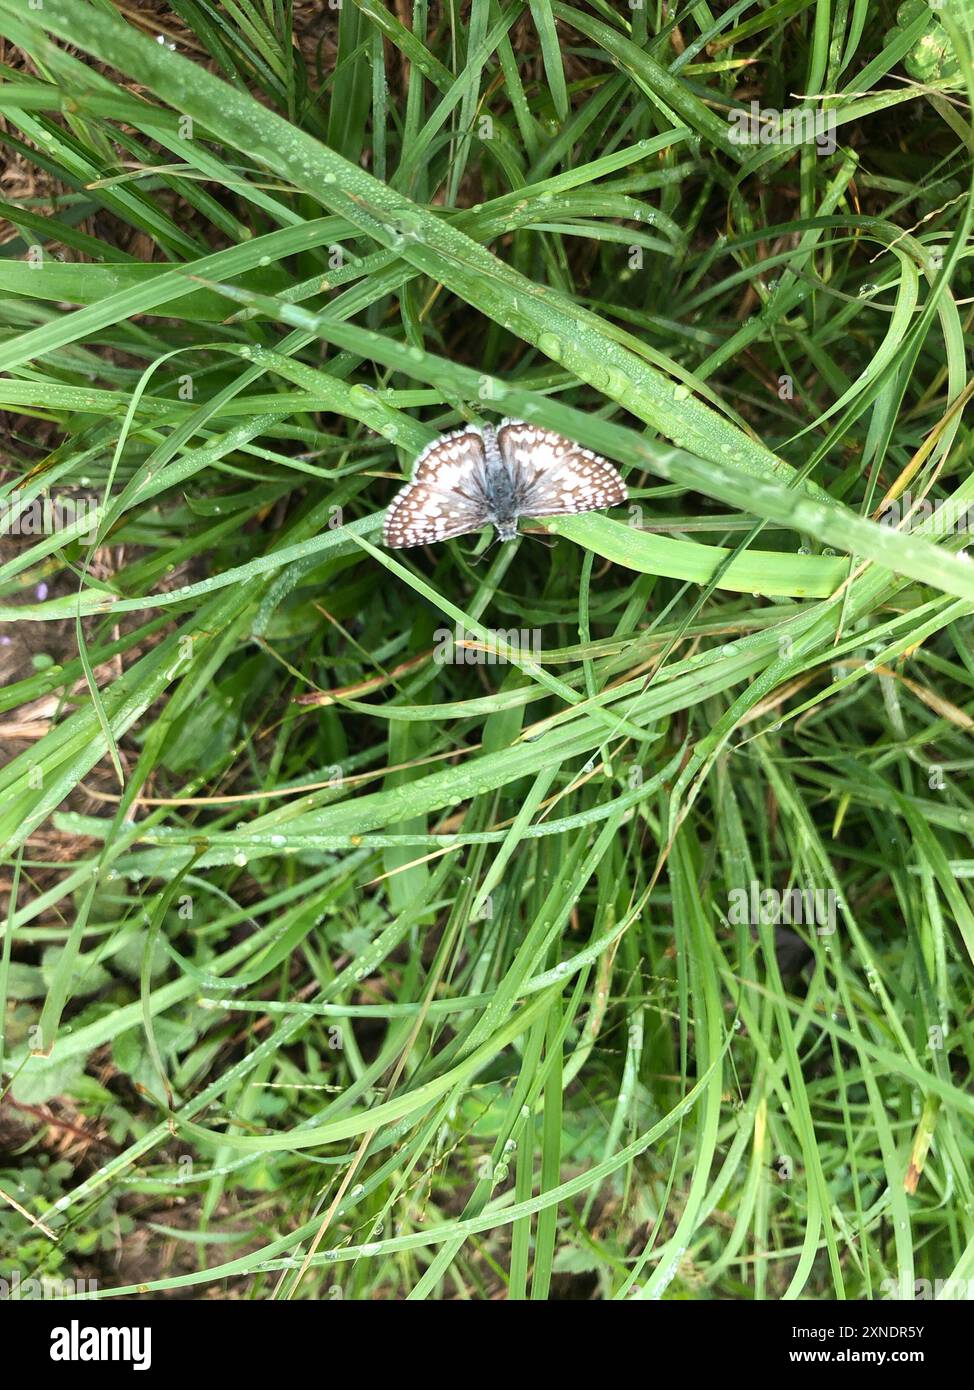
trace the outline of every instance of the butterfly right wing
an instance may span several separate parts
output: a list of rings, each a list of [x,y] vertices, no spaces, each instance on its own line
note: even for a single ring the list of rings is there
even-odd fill
[[[384,544],[390,548],[402,548],[441,541],[481,529],[487,523],[485,485],[485,455],[483,438],[479,430],[467,427],[442,436],[424,449],[417,459],[411,482],[396,495],[386,513],[383,529]]]
[[[517,512],[524,517],[573,514],[622,505],[628,500],[628,490],[617,468],[605,458],[553,431],[518,420],[503,420],[497,431],[498,444],[514,480]]]

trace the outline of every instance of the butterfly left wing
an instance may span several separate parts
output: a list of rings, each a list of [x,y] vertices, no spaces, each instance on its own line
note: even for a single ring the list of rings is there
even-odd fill
[[[401,548],[429,544],[449,539],[481,529],[486,523],[482,504],[477,504],[456,495],[436,492],[427,484],[408,484],[394,499],[387,510],[383,530],[383,543],[390,548]]]
[[[415,463],[411,482],[396,495],[386,513],[383,529],[383,543],[390,548],[402,548],[441,541],[481,529],[487,522],[484,483],[485,455],[483,438],[479,430],[469,427],[444,435],[425,448]]]
[[[519,421],[505,420],[497,430],[498,444],[514,480],[517,512],[525,516],[568,515],[620,505],[628,500],[627,488],[617,469],[604,458],[553,431]]]

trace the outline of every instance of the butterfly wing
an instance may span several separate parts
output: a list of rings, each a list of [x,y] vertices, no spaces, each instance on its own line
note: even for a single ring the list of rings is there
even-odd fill
[[[443,436],[425,448],[416,461],[411,482],[396,495],[386,513],[383,530],[383,541],[388,548],[401,548],[432,543],[481,529],[488,521],[485,488],[485,454],[483,437],[477,429],[465,428]]]
[[[498,445],[514,480],[517,512],[525,516],[567,515],[620,505],[628,499],[627,487],[617,469],[604,458],[553,431],[519,421],[504,420],[497,431]]]

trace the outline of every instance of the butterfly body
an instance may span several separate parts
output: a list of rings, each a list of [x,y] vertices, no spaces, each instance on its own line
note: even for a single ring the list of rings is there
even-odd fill
[[[418,456],[411,481],[394,499],[386,515],[383,536],[386,545],[395,548],[436,542],[494,525],[498,540],[513,540],[518,534],[518,518],[573,514],[622,504],[628,496],[624,482],[612,463],[555,433],[517,420],[504,420],[497,428],[469,426],[440,437]]]
[[[495,430],[488,425],[481,428],[485,456],[483,490],[488,519],[494,525],[499,540],[513,539],[517,534],[517,518],[520,513],[516,472],[502,454]]]

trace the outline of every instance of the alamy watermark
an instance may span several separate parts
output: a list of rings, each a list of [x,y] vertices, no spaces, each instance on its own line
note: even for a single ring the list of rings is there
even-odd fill
[[[67,1325],[55,1327],[50,1332],[50,1360],[73,1362],[131,1362],[133,1371],[149,1370],[152,1362],[152,1329],[148,1326],[83,1326],[78,1319],[71,1319]]]
[[[974,503],[945,499],[916,498],[907,490],[901,497],[888,503],[877,517],[879,524],[896,528],[905,524],[904,529],[911,530],[925,524],[926,533],[941,536],[974,533]]]
[[[541,655],[541,632],[539,628],[526,629],[488,630],[485,640],[464,630],[458,622],[453,629],[439,628],[434,633],[433,662],[440,665],[486,665],[535,663]]]
[[[96,1279],[74,1279],[49,1276],[23,1276],[19,1269],[13,1268],[0,1278],[0,1301],[80,1299],[94,1294],[99,1287]]]
[[[931,1280],[927,1279],[912,1279],[904,1276],[900,1279],[892,1277],[883,1280],[880,1286],[880,1297],[885,1300],[918,1301],[971,1301],[974,1297],[974,1279],[952,1278]]]
[[[99,500],[96,496],[43,495],[28,497],[23,491],[15,490],[0,500],[0,535],[27,536],[52,535],[75,527],[77,536],[92,539],[97,531]]]
[[[730,140],[737,144],[788,146],[815,143],[819,155],[831,155],[837,147],[836,133],[837,125],[835,112],[804,106],[786,109],[762,108],[758,100],[752,100],[749,107],[732,111],[728,118]]]
[[[798,888],[782,891],[761,885],[753,879],[747,886],[731,889],[729,893],[728,921],[732,924],[757,925],[814,925],[818,935],[832,935],[836,929],[837,892],[833,889]]]

